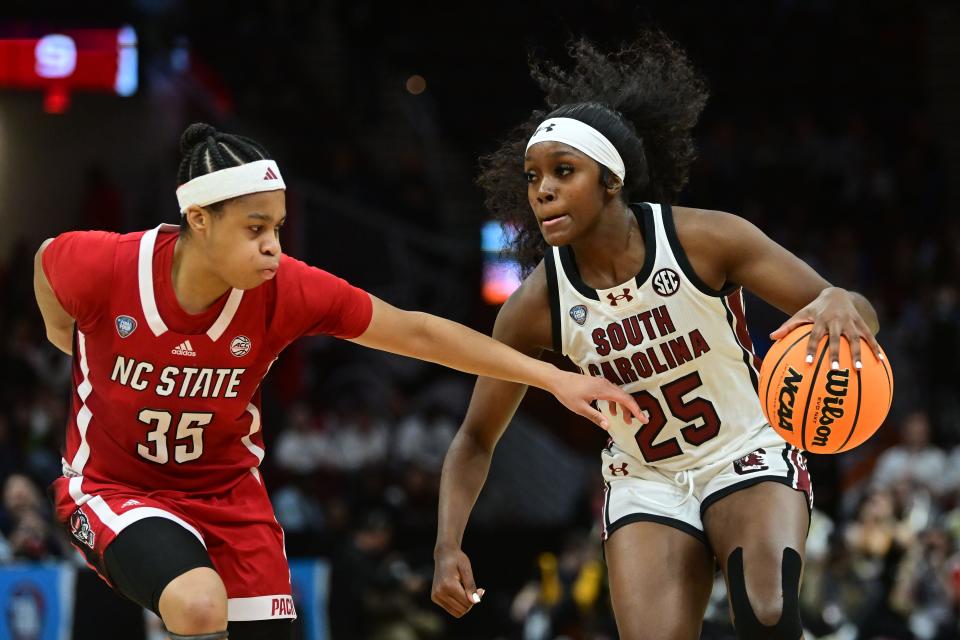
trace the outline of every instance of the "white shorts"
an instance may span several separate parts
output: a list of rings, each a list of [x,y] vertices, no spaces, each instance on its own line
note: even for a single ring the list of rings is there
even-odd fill
[[[661,471],[656,467],[644,464],[612,444],[602,452],[604,479],[606,486],[603,514],[603,537],[604,541],[621,526],[636,522],[654,522],[668,525],[690,534],[708,545],[702,521],[703,513],[716,501],[735,492],[765,481],[779,482],[805,493],[810,510],[813,504],[812,484],[802,452],[786,442],[767,424],[754,436],[748,439],[744,448],[721,460],[676,473]]]

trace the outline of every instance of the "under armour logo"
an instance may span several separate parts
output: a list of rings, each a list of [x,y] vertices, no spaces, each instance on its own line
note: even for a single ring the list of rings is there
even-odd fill
[[[268,167],[264,176],[263,180],[274,180],[278,179],[278,177],[271,167]]]
[[[624,462],[618,467],[612,463],[608,465],[608,467],[612,476],[626,476],[630,474],[627,469],[628,463]]]
[[[556,126],[555,122],[548,125],[542,126],[535,131],[534,136],[542,132],[551,132]]]
[[[630,290],[629,288],[623,288],[623,294],[617,295],[613,294],[612,292],[607,294],[607,297],[610,302],[611,306],[617,306],[619,300],[626,300],[626,302],[630,302],[633,300],[633,296],[629,294]]]

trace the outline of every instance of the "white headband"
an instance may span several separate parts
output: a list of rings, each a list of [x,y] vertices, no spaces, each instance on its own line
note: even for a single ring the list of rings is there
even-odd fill
[[[596,129],[578,120],[560,117],[548,119],[541,123],[528,142],[526,150],[535,144],[548,141],[560,142],[568,145],[584,153],[609,169],[623,181],[625,177],[625,166],[620,155],[612,143]]]
[[[260,160],[212,172],[195,178],[177,188],[178,203],[183,214],[190,205],[205,206],[231,198],[258,192],[286,189],[275,160]]]

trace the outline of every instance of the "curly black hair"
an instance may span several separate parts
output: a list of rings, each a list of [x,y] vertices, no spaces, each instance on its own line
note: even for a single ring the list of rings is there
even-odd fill
[[[481,158],[477,183],[485,191],[485,204],[497,220],[516,229],[517,233],[510,247],[526,276],[542,258],[546,246],[527,200],[523,161],[526,143],[540,122],[550,117],[567,117],[585,122],[605,135],[618,150],[626,167],[626,178],[621,194],[626,202],[645,201],[673,203],[688,180],[689,168],[696,156],[692,132],[706,103],[709,93],[706,83],[680,46],[659,30],[645,30],[632,42],[623,44],[618,52],[604,53],[586,39],[574,40],[567,49],[575,65],[568,71],[553,63],[529,59],[531,75],[545,93],[545,102],[550,111],[535,110],[527,121],[512,130],[497,150]],[[601,181],[607,181],[612,172],[601,166]]]

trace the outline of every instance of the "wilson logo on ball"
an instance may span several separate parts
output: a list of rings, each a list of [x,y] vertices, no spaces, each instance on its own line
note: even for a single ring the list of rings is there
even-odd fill
[[[824,396],[821,412],[815,434],[812,440],[812,446],[826,446],[832,432],[832,425],[836,420],[840,420],[844,415],[843,402],[848,392],[850,369],[843,370],[832,370],[827,373],[827,381],[825,388],[827,395]]]

